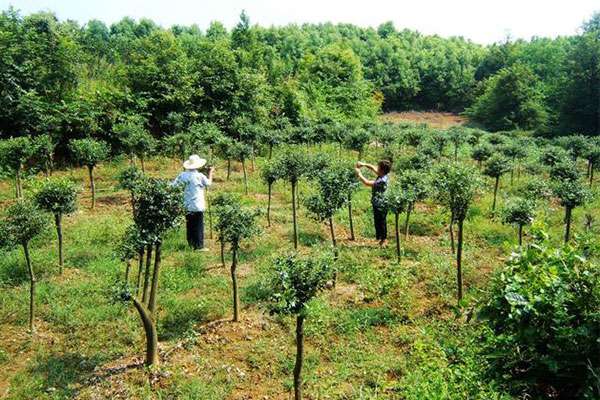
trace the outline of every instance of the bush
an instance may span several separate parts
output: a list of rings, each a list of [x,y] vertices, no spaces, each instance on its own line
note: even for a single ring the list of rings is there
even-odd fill
[[[489,329],[489,334],[485,335],[484,351],[491,362],[490,373],[507,381],[508,386],[515,394],[545,397],[555,391],[553,398],[599,398],[598,377],[600,370],[600,343],[597,339],[600,335],[600,269],[585,259],[578,250],[571,247],[559,249],[549,248],[544,242],[529,248],[520,256],[510,259],[502,271],[495,276],[489,296],[481,310],[481,316]]]

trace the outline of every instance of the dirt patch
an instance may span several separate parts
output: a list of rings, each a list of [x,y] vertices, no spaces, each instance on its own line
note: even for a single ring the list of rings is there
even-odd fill
[[[418,124],[426,124],[430,127],[435,128],[447,128],[453,126],[466,124],[468,122],[467,118],[453,113],[443,112],[432,112],[410,111],[398,112],[386,113],[381,117],[383,121],[396,122],[394,123],[408,122]]]

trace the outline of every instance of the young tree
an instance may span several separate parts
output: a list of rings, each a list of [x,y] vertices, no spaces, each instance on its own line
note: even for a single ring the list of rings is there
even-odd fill
[[[134,193],[135,197],[134,222],[139,236],[136,240],[139,246],[146,244],[146,267],[141,297],[131,295],[128,290],[122,295],[124,301],[132,301],[141,318],[144,327],[146,338],[146,365],[157,365],[159,361],[157,344],[156,315],[156,303],[158,292],[158,286],[160,274],[162,242],[165,234],[179,224],[184,213],[181,197],[182,195],[180,186],[173,186],[169,181],[149,178],[137,187]],[[154,249],[154,264],[152,269],[152,259]]]
[[[92,139],[76,139],[71,141],[69,145],[74,159],[78,163],[87,167],[90,181],[91,193],[92,193],[91,208],[94,209],[95,205],[95,189],[94,176],[93,172],[98,163],[104,160],[108,157],[109,150],[106,143]]]
[[[403,188],[400,185],[396,184],[387,189],[384,195],[384,201],[387,208],[394,214],[395,220],[396,251],[397,258],[397,262],[401,263],[401,247],[399,223],[399,215],[407,210],[408,202],[407,195]]]
[[[404,228],[405,235],[405,239],[408,240],[409,234],[409,223],[411,215],[415,208],[416,203],[423,201],[426,198],[430,191],[427,175],[423,172],[415,170],[406,170],[398,176],[398,184],[403,192],[407,202],[406,207],[406,216]]]
[[[479,169],[481,169],[482,163],[486,161],[491,157],[494,152],[494,150],[492,146],[486,143],[482,143],[472,148],[471,156],[473,160],[477,161]]]
[[[568,153],[563,148],[556,146],[547,146],[543,148],[539,156],[539,160],[541,164],[546,166],[551,167],[560,162],[568,158]]]
[[[256,211],[244,209],[238,199],[230,198],[230,200],[225,202],[219,202],[218,210],[217,214],[218,218],[215,226],[224,243],[230,243],[232,254],[231,274],[233,293],[233,322],[239,322],[239,300],[237,278],[238,252],[240,248],[240,244],[243,239],[247,239],[259,232],[255,220],[257,215]]]
[[[251,146],[242,142],[234,141],[232,145],[229,148],[229,155],[228,159],[232,159],[236,160],[240,162],[242,166],[244,183],[244,190],[246,195],[248,195],[248,185],[246,164],[246,160],[253,156],[253,150]]]
[[[136,295],[139,296],[141,288],[141,281],[144,264],[144,251],[147,244],[142,237],[136,225],[130,225],[126,230],[122,237],[122,238],[117,247],[116,252],[122,261],[126,263],[126,267],[124,277],[124,283],[126,288],[130,288],[130,279],[131,263],[133,259],[138,258],[138,265],[137,276],[134,287]]]
[[[358,128],[359,129],[352,129],[344,138],[343,144],[346,149],[358,152],[358,159],[360,160],[362,157],[364,149],[370,143],[371,137],[367,130]]]
[[[174,158],[184,161],[189,155],[191,153],[190,148],[190,142],[189,135],[183,131],[178,133],[174,134],[164,137],[161,144],[162,150],[165,155]]]
[[[337,259],[338,254],[337,241],[336,241],[333,218],[336,212],[344,206],[348,199],[344,186],[346,182],[346,168],[342,165],[335,165],[331,167],[320,171],[317,177],[317,181],[319,189],[318,193],[311,195],[305,200],[305,204],[308,210],[319,222],[327,221],[329,226],[334,253]]]
[[[30,241],[41,234],[46,228],[48,224],[48,220],[42,211],[38,208],[36,204],[27,200],[19,200],[7,209],[5,216],[0,226],[0,239],[5,245],[10,246],[18,245],[22,246],[24,253],[30,281],[29,318],[29,331],[34,332],[34,312],[36,280],[30,256],[29,245]]]
[[[456,256],[457,276],[458,297],[459,303],[463,296],[462,272],[463,230],[464,221],[471,204],[480,187],[480,178],[476,171],[467,165],[457,164],[442,164],[434,170],[431,186],[435,193],[435,198],[450,210],[453,219],[457,222],[458,228],[458,232]]]
[[[77,193],[78,189],[72,182],[64,178],[54,178],[44,182],[35,194],[35,201],[40,208],[50,213],[54,216],[58,240],[59,260],[59,268],[61,274],[64,266],[63,247],[63,233],[62,224],[63,216],[73,213],[76,209]]]
[[[559,199],[560,203],[565,209],[565,229],[564,242],[569,243],[572,218],[572,213],[573,209],[585,203],[590,200],[591,194],[588,188],[579,180],[562,180],[555,183],[553,189],[555,196]]]
[[[510,160],[511,164],[510,175],[510,182],[512,186],[514,179],[514,172],[519,166],[520,161],[526,158],[528,154],[528,149],[527,144],[520,140],[514,139],[503,145],[500,149],[502,153],[506,157]]]
[[[135,166],[131,165],[121,171],[117,177],[118,183],[118,188],[126,190],[130,192],[131,200],[132,212],[134,212],[135,206],[135,196],[134,194],[140,184],[144,183],[145,176],[141,170]]]
[[[129,154],[132,160],[134,156],[139,158],[142,172],[145,172],[145,158],[154,151],[156,145],[156,141],[154,138],[144,127],[143,121],[136,119],[132,119],[115,125],[113,129],[117,135],[119,135],[121,142],[126,153]]]
[[[267,221],[269,228],[271,225],[271,209],[272,191],[272,187],[275,182],[280,178],[280,172],[275,163],[268,161],[263,167],[261,174],[262,180],[267,184],[268,190],[268,194],[267,215]]]
[[[34,149],[33,154],[33,158],[37,164],[41,165],[46,177],[50,176],[52,172],[54,163],[54,155],[56,144],[52,138],[49,134],[44,134],[36,136],[32,139]]]
[[[15,177],[15,188],[16,198],[20,198],[23,197],[22,188],[22,174],[24,166],[31,158],[33,156],[34,150],[31,139],[26,136],[11,138],[0,141],[0,164],[5,168],[13,173]]]
[[[503,223],[508,224],[516,225],[518,229],[518,243],[520,249],[522,247],[523,227],[532,223],[533,221],[535,209],[535,202],[529,199],[523,198],[516,198],[507,204],[504,208],[502,214],[502,219]]]
[[[321,291],[326,288],[328,282],[332,279],[334,268],[330,260],[324,257],[301,257],[296,254],[278,257],[275,261],[272,282],[273,294],[270,308],[272,313],[287,315],[292,315],[296,317],[296,356],[293,374],[295,400],[302,400],[302,372],[304,357],[304,323],[309,314],[309,303]]]
[[[587,176],[589,180],[589,184],[590,188],[593,184],[594,176],[595,169],[598,164],[600,164],[600,144],[593,144],[588,151],[585,156],[588,162],[587,172]]]
[[[294,248],[298,249],[298,233],[297,222],[296,203],[297,187],[299,179],[304,176],[309,168],[309,163],[308,159],[304,153],[299,151],[288,150],[279,157],[276,161],[277,168],[281,174],[281,178],[286,180],[291,183],[293,227],[293,236]]]
[[[500,154],[495,154],[489,158],[485,165],[483,172],[486,175],[495,179],[492,209],[492,212],[494,212],[496,208],[497,198],[498,189],[501,176],[508,172],[511,168],[511,164],[509,160]]]
[[[458,155],[460,147],[468,141],[469,135],[468,130],[458,126],[456,126],[449,129],[447,134],[448,136],[448,140],[452,143],[454,150],[454,161],[458,161]]]
[[[344,182],[342,187],[346,194],[347,198],[348,214],[349,222],[350,236],[349,240],[355,240],[355,234],[353,217],[352,200],[353,194],[360,188],[360,184],[356,178],[356,175],[352,166],[353,165],[349,165],[343,169],[343,174]]]

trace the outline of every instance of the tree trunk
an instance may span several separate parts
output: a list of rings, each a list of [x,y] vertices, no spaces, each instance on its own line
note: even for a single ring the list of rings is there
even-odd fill
[[[129,278],[131,266],[131,260],[127,260],[126,265],[125,275],[124,280],[125,286],[128,286],[129,282]]]
[[[499,176],[495,178],[494,193],[493,198],[492,211],[495,211],[496,207],[497,195],[499,185],[499,181],[500,177]]]
[[[273,145],[269,145],[269,154],[268,159],[271,160],[272,158],[273,149]]]
[[[297,226],[296,205],[296,182],[292,181],[292,202],[293,224],[293,235],[294,249],[296,249],[297,251],[298,245],[298,237]]]
[[[518,241],[519,249],[523,248],[522,247],[522,241],[523,229],[523,225],[520,225],[519,223],[518,230]]]
[[[21,198],[22,196],[22,189],[21,172],[21,168],[19,167],[16,172],[16,178],[15,182],[16,196],[17,198]]]
[[[150,273],[152,258],[152,245],[147,245],[146,250],[146,263],[144,275],[144,282],[142,296],[142,301],[145,305],[146,304],[146,300],[148,296],[148,291],[150,280]]]
[[[455,253],[455,249],[454,230],[454,214],[451,214],[450,222],[449,226],[449,230],[451,246],[451,250],[454,255]]]
[[[145,166],[144,157],[142,156],[139,157],[141,166],[142,173],[146,174],[145,173]]]
[[[570,231],[572,215],[572,208],[570,207],[566,207],[565,210],[565,235],[564,240],[565,244],[569,242],[570,236]]]
[[[268,198],[267,213],[267,217],[268,227],[271,227],[271,220],[270,216],[271,204],[272,186],[272,183],[269,182],[268,185]]]
[[[399,213],[395,213],[395,227],[396,245],[396,249],[397,261],[399,265],[401,261],[401,253],[399,223]]]
[[[233,322],[239,322],[239,300],[238,291],[236,270],[237,266],[237,246],[234,244],[232,247],[232,255],[231,274],[233,293]]]
[[[348,215],[349,219],[350,235],[350,240],[355,240],[355,235],[353,223],[352,203],[352,199],[351,195],[349,195],[348,202]]]
[[[34,272],[32,267],[30,255],[28,246],[28,242],[23,242],[23,247],[30,280],[30,288],[29,311],[29,328],[30,332],[34,333],[34,304],[35,294],[36,280]]]
[[[94,209],[95,207],[95,185],[93,173],[93,168],[92,166],[88,166],[88,171],[89,175],[91,192],[92,196],[91,203],[91,208]]]
[[[463,240],[463,221],[462,219],[458,221],[458,237],[456,258],[457,272],[458,301],[460,302],[463,297],[463,293],[462,270],[462,262]]]
[[[293,373],[294,387],[295,400],[302,400],[302,370],[304,354],[304,315],[298,315],[296,319],[296,358],[295,365]]]
[[[334,250],[334,256],[336,261],[339,255],[338,253],[337,242],[334,229],[333,219],[334,218],[330,217],[328,223],[329,221],[329,225],[332,243]]]
[[[242,162],[241,161],[243,171],[244,185],[245,194],[248,195],[248,189],[247,174],[246,169],[245,162],[243,159]]]
[[[409,224],[411,213],[412,213],[413,205],[409,205],[407,209],[404,228],[405,232],[405,240],[408,240],[409,236]]]
[[[148,308],[151,315],[155,318],[157,292],[158,288],[158,283],[160,275],[161,255],[161,243],[160,241],[155,244],[154,266],[151,289],[149,297]]]
[[[227,167],[227,175],[226,180],[228,181],[230,180],[231,168],[231,159],[228,159],[227,162],[228,162]]]
[[[593,184],[594,174],[594,166],[593,162],[590,166],[589,184],[589,185],[591,188]]]
[[[220,244],[220,254],[222,266],[224,269],[225,265],[225,243],[222,237],[219,238]]]
[[[146,338],[146,358],[145,362],[146,366],[158,365],[159,361],[158,354],[158,340],[156,327],[153,319],[144,304],[140,302],[135,298],[132,298],[134,305],[138,312],[142,321]]]
[[[457,162],[458,158],[458,146],[455,146],[454,149],[454,161]]]
[[[205,187],[206,199],[206,210],[208,218],[209,230],[209,237],[212,241],[213,237],[213,228],[212,213],[210,197],[209,192],[209,187]]]
[[[143,247],[138,253],[138,270],[136,282],[136,295],[139,296],[140,294],[141,277],[143,269],[144,263],[144,252]]]
[[[57,233],[58,240],[59,262],[59,273],[62,274],[63,270],[64,263],[63,250],[63,244],[62,221],[62,214],[58,213],[56,214],[55,215],[55,222]]]

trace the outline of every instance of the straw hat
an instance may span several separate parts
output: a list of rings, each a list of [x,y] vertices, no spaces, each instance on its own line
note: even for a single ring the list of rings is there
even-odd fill
[[[188,160],[187,160],[183,163],[183,167],[188,170],[198,169],[202,167],[206,164],[207,160],[199,157],[199,156],[195,154],[190,156]]]

